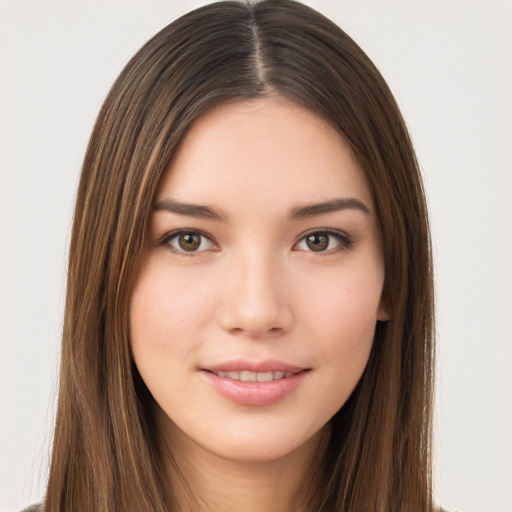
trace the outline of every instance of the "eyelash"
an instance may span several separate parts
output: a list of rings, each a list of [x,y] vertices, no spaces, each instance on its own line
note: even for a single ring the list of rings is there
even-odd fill
[[[294,243],[294,247],[303,242],[307,243],[306,240],[310,237],[314,235],[327,235],[328,237],[336,239],[338,243],[336,247],[329,249],[317,252],[312,250],[307,252],[315,253],[319,255],[327,255],[331,254],[335,252],[342,252],[350,249],[354,242],[354,241],[347,233],[340,231],[327,228],[325,229],[317,229],[313,230],[301,235],[298,242]],[[328,243],[330,246],[330,241]]]
[[[199,230],[193,229],[180,229],[171,232],[164,236],[161,242],[161,245],[165,245],[169,247],[172,251],[180,255],[192,257],[193,255],[204,251],[204,249],[200,251],[187,251],[183,249],[180,249],[171,245],[171,242],[175,239],[177,240],[180,235],[194,235],[202,237],[204,239],[208,240],[211,245],[215,247],[218,247],[209,235]],[[202,240],[199,244],[203,244]]]
[[[334,248],[318,251],[304,251],[320,255],[326,255],[338,252],[349,250],[355,241],[347,234],[343,232],[327,228],[325,229],[316,229],[303,234],[300,237],[293,247],[294,248],[301,243],[307,243],[307,238],[315,235],[319,236],[326,235],[330,238],[335,238],[338,243]],[[203,252],[208,249],[187,251],[173,246],[171,242],[178,239],[179,235],[187,235],[198,236],[207,240],[214,248],[218,248],[217,244],[212,240],[211,236],[199,230],[193,229],[181,229],[170,232],[161,239],[161,245],[166,245],[174,252],[180,255],[191,257],[198,253]],[[203,244],[203,240],[200,240],[198,248]],[[329,239],[328,246],[332,243]]]

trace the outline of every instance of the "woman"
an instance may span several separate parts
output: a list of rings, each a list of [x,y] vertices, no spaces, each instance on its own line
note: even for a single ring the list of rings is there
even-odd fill
[[[150,40],[127,65],[108,95],[91,136],[78,191],[70,254],[58,408],[50,475],[43,510],[117,511],[128,510],[431,511],[431,418],[433,371],[433,289],[427,213],[417,162],[403,121],[386,83],[360,48],[338,27],[308,7],[286,0],[266,0],[253,4],[224,2],[203,7],[178,19]]]

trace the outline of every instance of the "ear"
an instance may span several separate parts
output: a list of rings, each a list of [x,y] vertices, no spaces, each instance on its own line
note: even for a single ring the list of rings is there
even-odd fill
[[[387,322],[391,317],[388,306],[387,306],[386,302],[382,297],[377,311],[377,320],[383,322]]]

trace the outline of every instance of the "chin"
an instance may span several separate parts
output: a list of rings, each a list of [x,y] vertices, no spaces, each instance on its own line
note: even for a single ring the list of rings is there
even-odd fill
[[[312,429],[310,424],[306,428],[298,429],[296,424],[289,425],[263,421],[258,422],[253,420],[252,424],[240,425],[235,428],[224,428],[220,430],[218,426],[214,429],[186,433],[180,432],[186,439],[181,439],[182,447],[190,440],[201,451],[229,461],[244,463],[278,461],[310,450],[314,453],[328,426],[321,426]]]

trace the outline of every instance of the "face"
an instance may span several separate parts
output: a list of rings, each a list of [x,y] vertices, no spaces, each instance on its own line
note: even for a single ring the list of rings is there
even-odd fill
[[[378,227],[371,195],[363,173],[344,139],[319,116],[278,96],[218,106],[196,122],[182,142],[162,180],[154,203],[149,246],[134,288],[130,309],[131,339],[134,362],[157,404],[157,417],[172,440],[227,459],[264,460],[283,457],[318,436],[333,415],[344,405],[360,378],[368,360],[377,320],[387,318],[381,299],[384,275]]]

